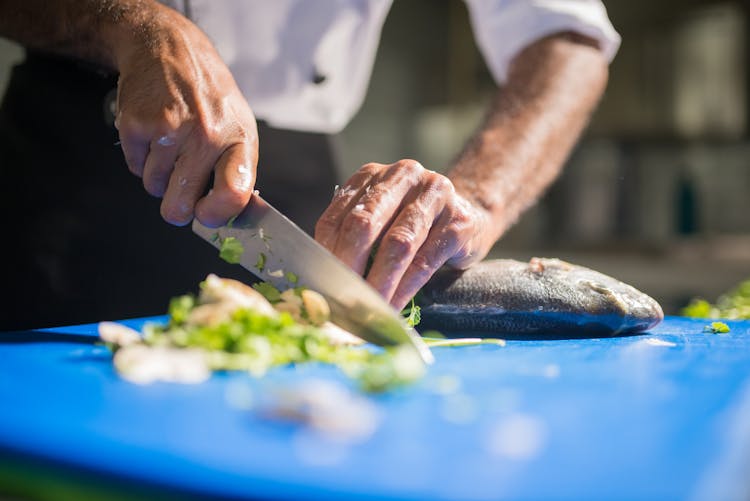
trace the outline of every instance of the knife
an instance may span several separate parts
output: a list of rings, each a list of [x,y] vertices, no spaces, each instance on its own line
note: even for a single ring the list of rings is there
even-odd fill
[[[256,193],[242,212],[226,226],[215,228],[205,226],[195,219],[192,226],[194,232],[215,247],[220,249],[224,238],[233,237],[241,243],[243,250],[238,263],[259,278],[282,290],[297,286],[304,286],[321,294],[329,303],[332,322],[366,341],[381,346],[407,345],[412,347],[422,361],[428,364],[434,361],[432,354],[417,332],[406,325],[404,319],[362,278],[280,212],[271,206]]]

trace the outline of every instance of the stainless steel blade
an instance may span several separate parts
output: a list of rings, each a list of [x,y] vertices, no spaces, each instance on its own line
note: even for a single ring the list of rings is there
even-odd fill
[[[258,277],[283,290],[293,286],[305,286],[320,293],[329,302],[332,322],[369,342],[382,346],[405,344],[413,347],[425,363],[430,363],[434,360],[430,351],[416,331],[407,327],[401,317],[371,286],[291,221],[255,193],[244,211],[227,226],[216,228],[206,227],[195,219],[192,231],[219,249],[222,242],[226,237],[235,237],[242,245],[244,250],[239,264]]]

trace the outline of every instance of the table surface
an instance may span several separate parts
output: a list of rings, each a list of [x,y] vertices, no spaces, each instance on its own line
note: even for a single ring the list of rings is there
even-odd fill
[[[672,317],[650,332],[639,336],[567,340],[511,340],[504,347],[488,345],[434,349],[436,362],[421,382],[372,398],[382,420],[374,434],[363,443],[344,443],[314,433],[303,427],[266,419],[230,404],[227,395],[241,386],[260,396],[271,387],[293,387],[312,377],[352,384],[332,366],[312,365],[276,369],[260,380],[241,373],[219,373],[201,385],[159,383],[141,387],[120,379],[114,371],[108,349],[95,344],[95,324],[0,335],[0,453],[95,476],[209,497],[268,499],[675,499],[750,499],[750,322],[729,322],[730,334],[703,333],[707,322]],[[123,322],[138,329],[145,319]]]

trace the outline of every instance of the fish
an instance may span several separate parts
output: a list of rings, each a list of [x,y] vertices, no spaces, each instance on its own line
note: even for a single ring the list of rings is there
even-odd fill
[[[435,273],[418,295],[417,302],[421,309],[420,331],[435,330],[445,333],[462,333],[467,332],[521,338],[535,338],[598,337],[635,334],[651,329],[663,320],[664,314],[658,302],[646,294],[616,279],[588,268],[553,258],[532,257],[528,262],[505,259],[484,260],[465,270],[444,268]]]

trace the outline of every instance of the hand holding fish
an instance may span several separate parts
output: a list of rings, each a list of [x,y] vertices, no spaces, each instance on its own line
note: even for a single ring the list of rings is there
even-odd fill
[[[317,240],[358,273],[364,274],[374,248],[374,259],[366,277],[369,283],[397,308],[403,307],[443,263],[455,268],[464,268],[484,258],[492,242],[486,242],[481,232],[487,223],[487,215],[457,194],[451,181],[443,175],[426,169],[415,160],[401,160],[391,165],[368,163],[356,172],[343,187],[337,189],[330,205],[317,224],[315,234]]]
[[[425,169],[414,160],[402,160],[391,165],[373,163],[363,166],[337,193],[316,227],[316,239],[359,273],[363,273],[374,244],[381,241],[366,279],[394,306],[402,307],[443,263],[455,268],[465,268],[483,258],[494,243],[538,197],[557,175],[603,90],[607,79],[607,61],[594,41],[575,34],[561,33],[540,40],[521,51],[511,64],[506,84],[498,90],[484,121],[445,176]]]

